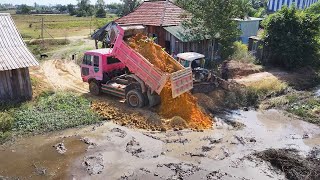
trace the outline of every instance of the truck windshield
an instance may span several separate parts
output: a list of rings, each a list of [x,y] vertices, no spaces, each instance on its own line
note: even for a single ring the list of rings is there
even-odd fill
[[[182,65],[187,68],[188,67],[191,65],[189,64],[190,62],[182,59],[180,60]]]
[[[83,62],[83,64],[88,65],[92,65],[92,56],[90,55],[84,55]]]

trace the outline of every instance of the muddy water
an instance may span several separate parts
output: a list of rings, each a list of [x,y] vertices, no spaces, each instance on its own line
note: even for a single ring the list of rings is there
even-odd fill
[[[275,110],[269,110],[261,112],[251,111],[246,112],[240,111],[235,112],[231,117],[233,119],[246,125],[246,128],[242,131],[245,136],[254,137],[257,141],[258,146],[255,146],[255,149],[276,148],[282,148],[289,147],[296,148],[300,150],[305,152],[309,151],[312,146],[320,145],[319,137],[320,133],[320,128],[317,126],[304,121],[298,120],[293,117],[288,116],[279,111]]]
[[[153,132],[141,130],[135,130],[119,126],[111,122],[107,122],[100,126],[90,127],[76,131],[79,136],[72,136],[72,138],[64,138],[64,142],[68,152],[63,155],[58,154],[51,146],[63,140],[63,138],[49,138],[50,136],[41,136],[24,139],[1,151],[0,176],[21,177],[28,179],[82,179],[179,179],[255,179],[285,179],[284,174],[270,167],[268,163],[264,162],[252,155],[254,152],[272,148],[294,148],[300,150],[303,156],[315,146],[320,146],[320,127],[292,118],[276,110],[259,112],[253,111],[237,111],[217,118],[214,129],[201,132],[196,132],[189,130],[161,132]],[[46,176],[37,175],[34,163],[38,169],[47,168]],[[230,125],[230,121],[235,121],[244,125],[242,130]],[[91,145],[88,147],[78,140],[80,136],[87,138]],[[89,163],[84,167],[85,161]],[[64,132],[59,136],[65,136]]]
[[[89,139],[97,144],[96,148],[89,149],[86,155],[91,156],[102,156],[103,160],[104,168],[100,174],[91,176],[81,167],[80,162],[75,165],[72,171],[77,179],[103,179],[106,177],[112,179],[206,179],[209,177],[215,179],[257,179],[285,179],[284,174],[272,168],[266,163],[252,156],[252,153],[271,148],[295,148],[301,151],[301,154],[305,154],[313,147],[319,145],[320,127],[289,117],[278,111],[271,110],[262,112],[250,111],[246,112],[242,111],[235,111],[234,113],[218,118],[214,130],[207,130],[203,132],[194,132],[189,130],[177,131],[169,131],[165,133],[133,130],[118,126],[111,123],[107,123],[86,135]],[[236,121],[245,125],[243,129],[238,130],[224,122],[226,118],[230,121]],[[122,133],[113,130],[111,129],[121,129]],[[130,142],[134,139],[134,147]],[[308,138],[304,138],[307,134]]]
[[[72,161],[77,157],[84,153],[87,147],[87,146],[84,142],[80,141],[80,137],[75,136],[66,138],[51,138],[48,135],[44,136],[35,136],[30,138],[22,139],[18,140],[14,145],[8,147],[6,146],[1,146],[0,155],[0,176],[22,179],[70,179],[71,177],[70,173],[68,173],[69,167]],[[67,150],[65,154],[59,154],[53,146],[61,142],[63,142]]]

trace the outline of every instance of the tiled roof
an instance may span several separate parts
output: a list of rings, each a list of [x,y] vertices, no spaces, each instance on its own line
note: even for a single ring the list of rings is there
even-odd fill
[[[136,10],[129,14],[120,18],[115,21],[119,24],[131,24],[129,25],[136,24],[146,25],[159,26],[173,26],[178,25],[184,20],[180,17],[185,11],[181,8],[171,2],[167,0],[168,1],[157,1],[149,2],[147,1],[142,3]]]
[[[23,40],[15,25],[15,24],[9,13],[0,13],[0,71],[2,71],[22,68],[39,65],[38,61],[37,61],[33,55],[28,49],[23,41]]]

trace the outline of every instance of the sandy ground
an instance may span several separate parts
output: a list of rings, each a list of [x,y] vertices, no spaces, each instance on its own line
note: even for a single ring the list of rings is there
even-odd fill
[[[21,139],[12,145],[1,146],[0,158],[4,163],[0,163],[0,175],[7,177],[22,177],[28,179],[130,179],[255,179],[285,179],[284,174],[252,155],[255,152],[271,148],[296,148],[305,156],[312,148],[320,145],[320,127],[289,117],[275,110],[259,112],[251,111],[236,111],[231,114],[225,115],[218,118],[214,129],[201,132],[196,132],[188,130],[160,132],[130,129],[108,122],[93,126],[77,129],[71,129],[61,132]],[[64,143],[67,152],[60,155],[54,146],[60,142]],[[231,125],[231,120],[245,126],[240,129]]]
[[[248,84],[256,82],[263,80],[278,79],[283,79],[288,77],[291,76],[293,76],[289,74],[289,73],[278,70],[272,70],[274,71],[262,72],[254,73],[247,76],[242,77],[238,77],[234,79],[233,80],[238,83],[241,84],[247,85]]]
[[[53,86],[55,90],[70,90],[76,92],[83,93],[87,93],[88,91],[88,84],[83,82],[82,81],[81,76],[80,67],[72,61],[68,61],[64,62],[60,60],[49,60],[42,63],[41,62],[41,67],[48,82]]]
[[[47,87],[57,91],[71,91],[79,93],[87,93],[89,92],[88,88],[88,84],[83,82],[81,78],[81,70],[79,65],[77,65],[75,61],[71,59],[71,52],[78,54],[78,55],[83,53],[85,49],[90,48],[94,48],[94,41],[85,38],[81,36],[75,36],[71,37],[68,37],[71,43],[65,47],[48,53],[51,54],[50,59],[41,61],[39,67],[34,67],[30,69],[30,75],[35,77],[41,81],[48,83]],[[79,42],[83,42],[80,44],[79,46]],[[63,58],[67,58],[63,60]]]

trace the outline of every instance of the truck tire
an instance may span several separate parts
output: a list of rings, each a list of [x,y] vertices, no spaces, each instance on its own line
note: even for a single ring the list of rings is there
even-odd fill
[[[126,100],[128,105],[134,108],[142,108],[145,104],[145,102],[144,97],[140,90],[134,89],[130,90],[126,95]]]
[[[101,88],[99,84],[95,81],[91,81],[89,85],[89,87],[90,93],[96,96],[100,95],[101,91]]]

